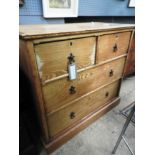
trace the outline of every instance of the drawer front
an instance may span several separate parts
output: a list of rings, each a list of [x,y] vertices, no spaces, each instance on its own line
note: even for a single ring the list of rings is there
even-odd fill
[[[81,119],[88,114],[97,108],[103,105],[108,101],[118,96],[118,92],[119,84],[120,81],[117,81],[105,87],[103,87],[96,91],[77,101],[55,113],[51,114],[53,115],[48,116],[48,121],[49,131],[50,137],[52,137],[59,132],[64,129],[68,127],[77,121]]]
[[[74,56],[75,64],[77,65],[77,69],[79,69],[93,65],[95,60],[95,56],[96,38],[94,37],[89,37],[91,38],[86,38],[70,40],[64,41],[54,42],[36,45],[35,47],[35,51],[37,63],[38,68],[40,77],[43,83],[45,81],[56,77],[67,73],[69,60],[68,58],[71,54]]]
[[[131,32],[123,32],[121,33],[117,33],[108,35],[107,33],[107,35],[99,36],[97,44],[97,52],[96,63],[101,63],[103,61],[119,56],[124,54],[127,53],[129,41],[130,40]]]
[[[57,110],[58,108],[75,99],[103,85],[110,83],[114,80],[121,78],[124,66],[125,60],[127,58],[123,57],[121,58],[103,65],[101,65],[97,67],[83,71],[78,74],[78,76],[77,80],[71,81],[67,79],[69,78],[64,78],[54,81],[43,86],[43,91],[45,103],[45,105],[47,113],[50,112]]]

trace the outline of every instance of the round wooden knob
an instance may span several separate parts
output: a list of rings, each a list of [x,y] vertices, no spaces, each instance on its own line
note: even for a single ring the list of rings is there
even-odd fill
[[[116,43],[113,47],[113,52],[116,52],[118,49],[118,47]]]
[[[68,55],[69,64],[70,63],[71,64],[75,62],[75,57],[71,52],[69,57]]]
[[[111,69],[109,73],[109,76],[112,77],[114,73],[115,72]]]
[[[75,94],[76,92],[76,88],[73,86],[72,85],[69,89],[70,94]]]
[[[70,118],[73,119],[75,118],[75,112],[71,112],[70,114]]]

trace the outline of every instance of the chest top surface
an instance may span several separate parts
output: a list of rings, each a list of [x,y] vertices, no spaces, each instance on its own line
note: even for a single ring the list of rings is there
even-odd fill
[[[35,25],[20,25],[19,28],[19,34],[20,38],[25,39],[34,39],[50,37],[54,37],[66,35],[84,34],[89,33],[105,31],[112,30],[118,30],[126,28],[134,28],[134,24],[128,24],[112,23],[94,22],[90,22],[92,23],[80,23],[62,24],[57,24]]]

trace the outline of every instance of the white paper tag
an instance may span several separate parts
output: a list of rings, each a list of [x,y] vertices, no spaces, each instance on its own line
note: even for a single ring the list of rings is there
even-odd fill
[[[76,65],[74,64],[69,64],[68,68],[69,72],[69,79],[71,80],[75,80],[77,76],[76,67]]]

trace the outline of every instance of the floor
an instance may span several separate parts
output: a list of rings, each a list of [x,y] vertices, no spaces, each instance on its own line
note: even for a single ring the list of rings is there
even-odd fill
[[[119,111],[135,100],[135,77],[133,76],[134,77],[127,78],[123,81],[120,93],[121,99],[121,103],[105,115],[89,126],[89,127],[82,131],[69,141],[63,145],[58,149],[54,152],[49,155],[111,155],[111,153],[119,135],[122,128],[126,119],[123,116],[119,114]],[[135,132],[133,124],[130,123],[127,130],[125,135],[127,140],[133,151],[135,151]],[[115,154],[118,155],[131,155],[131,154],[127,148],[123,141],[122,140]],[[46,155],[45,150],[43,150],[40,155]]]

